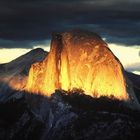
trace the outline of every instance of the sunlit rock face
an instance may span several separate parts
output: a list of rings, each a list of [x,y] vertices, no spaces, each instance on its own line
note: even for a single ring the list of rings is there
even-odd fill
[[[113,96],[118,99],[125,100],[129,100],[129,95],[127,91],[126,85],[127,85],[125,78],[123,74],[123,68],[119,61],[110,50],[107,45],[97,34],[90,32],[78,30],[72,30],[72,31],[61,33],[54,34],[52,39],[50,52],[46,58],[41,62],[36,63],[32,65],[31,70],[30,68],[29,76],[26,88],[27,91],[44,95],[49,96],[56,90],[54,89],[60,89],[68,91],[75,89],[79,89],[84,90],[85,94],[90,95],[95,97],[106,96],[110,97]]]

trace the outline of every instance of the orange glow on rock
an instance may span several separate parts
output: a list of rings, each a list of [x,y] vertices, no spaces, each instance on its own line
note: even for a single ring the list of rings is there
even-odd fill
[[[15,76],[12,75],[10,76],[4,76],[0,78],[0,82],[4,84],[8,84],[6,85],[8,86],[12,89],[15,90],[19,90],[20,91],[24,90],[25,87],[27,83],[27,77],[26,76],[22,77],[18,75],[17,76],[13,75]]]
[[[97,35],[93,33],[80,31],[70,31],[72,32],[67,32],[59,34],[55,34],[52,40],[50,52],[46,58],[41,62],[33,64],[30,70],[26,88],[27,91],[48,96],[50,96],[56,89],[60,89],[70,91],[74,89],[79,89],[84,90],[85,94],[97,97],[104,96],[109,96],[107,97],[113,96],[118,99],[123,100],[127,100],[128,96],[126,88],[126,83],[125,78],[123,74],[123,68],[119,61],[109,49],[106,43]]]

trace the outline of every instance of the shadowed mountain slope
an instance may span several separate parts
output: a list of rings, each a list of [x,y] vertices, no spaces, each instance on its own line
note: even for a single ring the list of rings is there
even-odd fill
[[[25,87],[27,80],[27,78],[29,71],[30,68],[33,63],[41,61],[47,56],[48,52],[47,52],[40,48],[32,50],[24,55],[23,55],[12,61],[8,63],[2,64],[0,64],[0,81],[6,83],[10,84],[8,85],[10,86],[14,89],[23,89],[21,88]]]

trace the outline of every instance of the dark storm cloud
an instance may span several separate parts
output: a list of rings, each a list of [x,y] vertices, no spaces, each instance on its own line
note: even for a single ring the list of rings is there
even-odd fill
[[[127,45],[140,45],[140,1],[138,0],[105,0],[76,0],[78,1],[72,0],[11,0],[4,0],[0,2],[0,46],[7,47],[31,47],[36,42],[41,43],[39,42],[51,38],[51,33],[54,31],[61,31],[74,28],[82,28],[94,31],[98,33],[103,37],[106,37],[108,42],[120,43]],[[2,45],[1,40],[5,40]]]
[[[20,40],[21,41],[17,40],[16,41],[12,40],[8,40],[0,39],[0,48],[31,48],[35,47],[39,45],[40,46],[44,46],[48,47],[50,44],[50,40],[35,41],[27,40],[26,41]]]

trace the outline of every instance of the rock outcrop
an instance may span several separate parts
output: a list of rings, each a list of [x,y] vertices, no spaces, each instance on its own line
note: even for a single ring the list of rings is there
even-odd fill
[[[71,31],[62,33],[58,33],[54,34],[52,39],[50,52],[46,58],[41,62],[33,64],[30,70],[26,90],[31,92],[44,95],[49,96],[57,89],[61,89],[67,91],[71,91],[75,89],[82,90],[86,93],[85,94],[97,97],[103,96],[112,97],[112,96],[118,99],[127,101],[131,98],[135,103],[138,100],[136,99],[130,84],[124,75],[124,71],[123,67],[120,62],[111,51],[106,44],[97,34],[90,32],[78,30],[73,30]]]
[[[109,99],[107,97],[95,98],[77,93],[69,94],[64,93],[57,91],[49,98],[39,95],[35,95],[21,92],[11,91],[11,94],[8,93],[4,94],[5,98],[0,98],[0,139],[3,140],[70,140],[107,140],[140,140],[140,112],[131,109],[125,106],[121,101]]]

